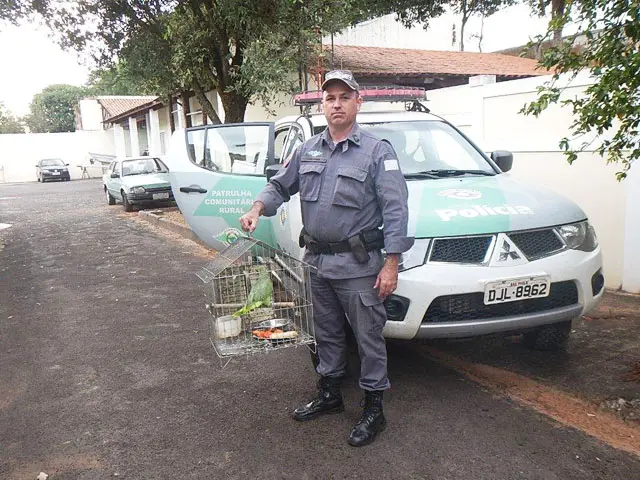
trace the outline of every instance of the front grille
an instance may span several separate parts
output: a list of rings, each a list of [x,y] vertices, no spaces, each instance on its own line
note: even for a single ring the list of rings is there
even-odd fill
[[[544,257],[558,251],[562,250],[564,246],[562,242],[555,233],[553,229],[540,230],[507,234],[509,237],[524,254],[530,260]]]
[[[478,236],[476,237],[446,238],[435,239],[429,260],[433,262],[462,263],[478,264],[483,262],[485,258],[494,236]]]
[[[154,193],[169,192],[171,191],[171,187],[169,186],[164,186],[162,187],[151,187],[149,188],[145,187],[145,190],[150,193]]]
[[[544,298],[522,300],[500,304],[484,305],[484,294],[480,292],[442,296],[438,297],[432,301],[423,319],[423,323],[454,322],[473,320],[488,320],[510,316],[534,313],[577,304],[578,300],[578,293],[576,285],[573,281],[551,283],[549,296]]]

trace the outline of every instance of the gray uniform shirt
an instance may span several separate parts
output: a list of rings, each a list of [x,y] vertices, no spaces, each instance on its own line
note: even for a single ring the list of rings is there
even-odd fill
[[[296,193],[300,193],[303,225],[310,236],[321,242],[335,242],[342,241],[363,231],[373,230],[384,225],[384,240],[386,253],[399,254],[408,250],[413,244],[413,238],[407,236],[408,210],[408,194],[406,182],[400,170],[396,155],[391,146],[364,130],[355,124],[348,138],[336,144],[332,141],[328,128],[321,134],[314,136],[297,148],[287,165],[272,179],[256,199],[265,205],[263,215],[274,216],[279,206]],[[360,264],[351,252],[330,255],[316,254],[307,251],[304,260],[317,268],[318,275],[330,279],[346,279],[378,274],[383,264],[382,254],[378,251],[369,252],[369,262]]]

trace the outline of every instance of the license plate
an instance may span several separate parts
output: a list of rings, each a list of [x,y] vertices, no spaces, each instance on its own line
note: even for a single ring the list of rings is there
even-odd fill
[[[51,172],[52,175],[60,175],[60,172],[52,171],[54,172]]]
[[[167,192],[163,193],[154,193],[151,197],[155,200],[164,199],[168,199],[169,197],[169,193]]]
[[[521,300],[547,297],[550,292],[550,277],[546,276],[534,276],[536,277],[519,278],[485,283],[484,300],[485,305],[511,302]]]

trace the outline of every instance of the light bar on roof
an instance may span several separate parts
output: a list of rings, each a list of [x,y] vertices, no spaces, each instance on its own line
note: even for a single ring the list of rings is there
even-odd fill
[[[426,99],[426,89],[418,87],[364,87],[359,90],[360,95],[364,101],[391,102],[413,101]],[[294,96],[294,105],[299,106],[316,105],[322,103],[322,90],[302,92]]]

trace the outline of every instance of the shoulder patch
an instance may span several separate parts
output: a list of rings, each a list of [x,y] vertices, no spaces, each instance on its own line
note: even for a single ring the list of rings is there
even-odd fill
[[[399,166],[398,161],[397,159],[389,159],[391,160],[386,160],[384,161],[385,171],[390,171],[399,170]]]

